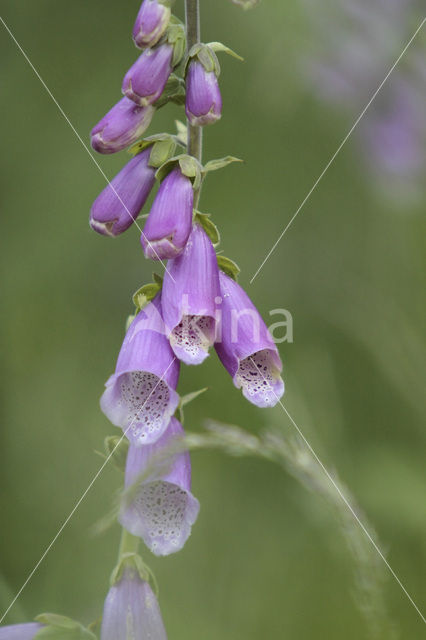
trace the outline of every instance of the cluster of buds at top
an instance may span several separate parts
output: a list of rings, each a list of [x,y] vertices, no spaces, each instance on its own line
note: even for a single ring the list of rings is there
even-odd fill
[[[167,555],[183,548],[198,514],[199,504],[191,492],[191,466],[188,452],[178,446],[183,434],[181,421],[183,401],[177,391],[181,363],[197,366],[204,361],[213,346],[236,387],[257,407],[274,406],[285,391],[281,375],[282,364],[276,347],[260,315],[236,280],[238,268],[232,261],[216,253],[220,235],[209,216],[196,210],[201,183],[208,173],[236,160],[228,157],[202,164],[186,152],[185,127],[179,123],[178,135],[158,134],[136,142],[150,122],[156,109],[171,100],[183,105],[190,125],[196,127],[212,124],[222,116],[222,100],[218,83],[220,68],[216,53],[221,51],[239,57],[219,42],[194,45],[184,58],[185,44],[183,25],[171,13],[169,0],[143,0],[133,31],[134,43],[144,50],[123,78],[122,89],[124,96],[92,131],[92,146],[101,153],[111,153],[132,145],[130,152],[133,156],[96,199],[91,209],[90,224],[95,231],[110,236],[120,235],[137,219],[156,182],[160,183],[141,233],[141,244],[146,257],[161,262],[165,268],[164,278],[155,274],[155,282],[141,288],[135,295],[136,312],[127,330],[117,361],[115,371],[108,380],[101,401],[101,408],[112,423],[122,429],[128,443],[124,467],[125,483],[118,519],[126,531],[142,540],[155,555]],[[101,636],[103,640],[121,637],[149,638],[139,633],[140,615],[150,619],[157,638],[166,637],[157,604],[142,574],[127,565],[111,588],[106,601]],[[123,611],[128,611],[133,625],[129,631]],[[135,603],[145,602],[143,612]]]

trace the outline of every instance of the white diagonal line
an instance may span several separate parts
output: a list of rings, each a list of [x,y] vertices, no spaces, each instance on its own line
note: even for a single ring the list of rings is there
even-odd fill
[[[128,214],[132,219],[144,238],[148,245],[152,250],[164,268],[169,274],[173,281],[175,281],[153,246],[147,238],[137,221],[133,217],[126,205],[121,198],[101,167],[80,135],[61,106],[58,102],[49,88],[32,62],[4,20],[0,15],[0,20],[3,25],[25,59],[56,106],[65,120],[68,124],[91,159]]]
[[[176,359],[174,356],[173,359],[168,366],[141,406],[138,412],[125,430],[117,443],[111,452],[98,470],[93,478],[57,532],[28,576],[11,603],[3,614],[0,620],[0,625],[4,619],[34,575],[41,564],[77,510],[98,478],[116,450],[139,415],[146,403],[154,392],[157,387],[163,380],[165,375]]]
[[[392,575],[424,623],[426,624],[426,619],[420,609],[415,602],[398,576],[392,568],[385,556],[361,520],[344,494],[307,439],[295,421],[281,401],[275,392],[272,386],[264,375],[261,369],[256,364],[250,355],[250,360],[255,368],[260,374],[271,390],[280,405],[304,442],[320,467],[325,474],[352,515]]]
[[[332,164],[370,106],[390,76],[425,23],[426,18],[424,18],[384,78],[342,141],[311,188],[286,226],[250,280],[251,285],[281,240],[300,212]]]

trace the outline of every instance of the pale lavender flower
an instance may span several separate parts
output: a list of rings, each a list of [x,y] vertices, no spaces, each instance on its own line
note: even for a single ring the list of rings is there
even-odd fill
[[[125,567],[121,577],[110,589],[105,600],[101,631],[101,640],[168,640],[157,600],[148,583],[140,577],[136,569],[132,567]]]
[[[174,258],[182,252],[191,231],[193,210],[193,187],[190,179],[182,174],[180,169],[176,166],[163,180],[154,201],[141,236],[141,243],[147,258],[156,259],[163,259]]]
[[[26,623],[22,624],[19,624],[1,627],[0,628],[0,640],[33,640],[38,632],[42,629],[43,625],[36,623]]]
[[[163,43],[153,49],[148,48],[144,51],[125,75],[122,86],[122,91],[125,96],[130,99],[138,105],[143,106],[152,105],[161,95],[163,91],[172,70],[173,46],[168,43]]]
[[[149,147],[131,159],[98,196],[92,205],[90,217],[90,225],[96,231],[104,235],[116,236],[128,229],[138,216],[150,193],[155,181],[155,169],[148,165],[152,147]]]
[[[159,40],[164,33],[169,23],[171,12],[170,8],[165,1],[158,0],[144,0],[141,6],[136,19],[133,30],[133,40],[138,48],[153,47]]]
[[[137,448],[130,445],[126,464],[125,483],[126,488],[132,487],[131,498],[124,498],[124,503],[119,516],[120,523],[133,535],[140,536],[151,551],[157,555],[166,555],[179,551],[184,545],[189,536],[199,511],[199,503],[191,492],[191,465],[188,451],[176,454],[167,460],[158,460],[158,455],[173,443],[174,439],[183,436],[183,429],[178,420],[173,417],[165,433],[155,444]],[[137,481],[145,472],[149,474],[147,478],[143,478],[138,486]],[[159,464],[159,470],[149,468],[151,464]]]
[[[186,104],[185,108],[187,116],[191,125],[196,126],[202,126],[216,122],[221,117],[222,105],[222,100],[217,77],[215,71],[206,71],[202,63],[195,59],[190,61],[186,77]]]
[[[178,404],[179,398],[175,390],[177,385],[179,374],[179,362],[174,355],[165,334],[163,321],[161,315],[161,301],[159,293],[153,301],[140,311],[129,327],[119,354],[115,372],[106,383],[106,389],[101,399],[101,409],[114,425],[122,428],[132,444],[138,446],[155,442],[165,430]]]
[[[187,364],[200,364],[208,355],[209,348],[214,344],[216,332],[216,304],[215,299],[220,295],[219,282],[219,275],[216,255],[211,242],[202,227],[196,224],[193,228],[183,252],[176,258],[168,262],[167,270],[164,277],[162,303],[163,317],[171,346],[176,356]]]
[[[251,402],[260,407],[272,407],[277,403],[284,392],[284,384],[280,374],[282,370],[282,364],[275,344],[261,316],[243,289],[231,278],[220,271],[220,284],[222,300],[221,336],[217,340],[215,347],[220,360],[231,376],[236,387],[241,388],[244,396]]]
[[[141,107],[137,105],[130,99],[123,97],[100,121],[91,131],[91,146],[98,152],[104,154],[111,154],[122,150],[134,143],[146,130],[149,126],[155,112],[155,108],[151,106]]]

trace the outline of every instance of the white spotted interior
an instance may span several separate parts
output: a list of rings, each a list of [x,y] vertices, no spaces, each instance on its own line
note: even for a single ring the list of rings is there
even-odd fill
[[[175,328],[172,332],[170,337],[170,341],[172,348],[176,348],[183,352],[189,360],[200,356],[200,351],[207,352],[209,348],[212,344],[214,339],[214,319],[210,317],[206,316],[188,315],[190,316],[183,316],[182,321]]]
[[[167,383],[150,372],[134,371],[121,376],[120,380],[121,396],[119,402],[125,409],[127,413],[127,426],[135,438],[141,441],[148,440],[147,436],[152,435],[162,430],[164,421],[168,414],[167,410],[170,400],[170,395]]]
[[[135,507],[142,522],[147,536],[151,542],[150,547],[154,550],[159,546],[163,547],[165,543],[172,546],[179,546],[182,534],[188,498],[188,494],[176,485],[165,481],[157,481],[143,485],[134,503]]]
[[[257,352],[241,361],[235,377],[235,383],[238,388],[242,388],[247,398],[257,404],[260,402],[273,406],[278,401],[276,387],[279,379],[279,374],[271,358],[271,352],[268,348]]]

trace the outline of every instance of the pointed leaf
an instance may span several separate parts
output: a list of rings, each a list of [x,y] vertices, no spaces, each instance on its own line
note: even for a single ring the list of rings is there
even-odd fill
[[[129,442],[127,438],[117,435],[105,437],[104,446],[106,454],[106,459],[112,462],[119,471],[124,471],[125,469],[127,454],[129,446]]]
[[[223,168],[230,164],[234,162],[244,162],[240,159],[232,156],[227,156],[222,158],[209,161],[204,165],[203,169],[203,173],[205,173]]]
[[[160,289],[159,283],[151,283],[144,285],[133,294],[133,301],[138,311],[144,308],[148,303],[152,301],[157,294]]]
[[[154,282],[160,286],[158,287],[162,287],[163,283],[163,277],[155,272],[152,273],[152,274]]]
[[[239,60],[240,61],[244,61],[244,58],[240,56],[235,52],[231,49],[222,43],[218,42],[211,42],[206,45],[215,52],[222,52],[226,53]]]
[[[225,273],[233,279],[237,281],[240,269],[236,263],[230,259],[222,255],[217,256],[218,267]]]
[[[155,142],[153,146],[150,154],[149,163],[150,166],[157,168],[166,162],[170,158],[174,155],[176,148],[176,143],[171,137],[167,138],[167,139]]]

